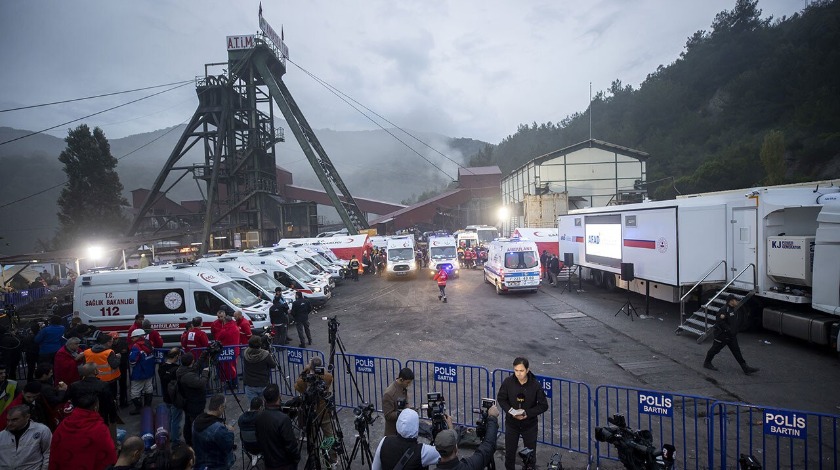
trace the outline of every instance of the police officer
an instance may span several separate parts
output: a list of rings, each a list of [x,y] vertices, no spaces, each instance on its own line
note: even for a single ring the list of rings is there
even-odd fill
[[[272,305],[269,310],[269,318],[274,330],[274,337],[273,342],[278,345],[283,346],[288,344],[287,337],[289,322],[289,307],[282,295],[282,287],[276,287],[272,301]]]
[[[706,356],[703,367],[715,371],[719,370],[712,363],[713,358],[727,345],[746,375],[758,372],[758,368],[750,367],[746,362],[741,353],[737,338],[737,332],[730,323],[731,318],[737,309],[738,305],[738,298],[733,294],[729,294],[726,299],[726,305],[719,310],[714,326],[714,341]]]

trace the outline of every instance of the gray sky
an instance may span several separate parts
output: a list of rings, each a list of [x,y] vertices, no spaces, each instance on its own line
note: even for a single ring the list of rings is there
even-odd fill
[[[554,122],[587,108],[590,81],[594,92],[607,89],[615,78],[637,87],[655,67],[675,61],[689,36],[699,29],[708,29],[716,13],[734,6],[735,0],[669,0],[515,1],[481,0],[442,1],[334,0],[280,1],[264,0],[263,15],[278,33],[282,25],[291,60],[401,127],[459,137],[469,137],[496,143],[515,132],[519,124]],[[258,0],[163,0],[154,2],[5,0],[0,1],[0,109],[87,96],[191,79],[204,73],[204,63],[226,61],[225,36],[254,33],[258,28]],[[192,83],[175,91],[84,120],[87,124],[101,126],[110,139],[180,124],[191,117],[197,102]],[[340,130],[376,129],[375,125],[335,97],[292,63],[284,79],[312,127]],[[148,91],[26,111],[0,113],[0,126],[39,130],[155,92]],[[806,0],[759,0],[764,16],[788,16],[805,7]],[[62,137],[73,123],[50,132]]]

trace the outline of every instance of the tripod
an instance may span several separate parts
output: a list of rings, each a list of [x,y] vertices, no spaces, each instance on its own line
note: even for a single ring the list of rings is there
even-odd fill
[[[338,457],[342,465],[342,469],[349,469],[350,461],[343,447],[343,436],[337,414],[332,393],[316,389],[310,384],[304,395],[303,412],[302,416],[305,423],[301,438],[300,448],[303,448],[303,439],[306,438],[307,452],[307,462],[304,469],[311,470],[320,470],[331,467],[333,453]]]
[[[616,316],[620,313],[624,313],[631,318],[631,321],[634,321],[633,314],[639,316],[635,308],[631,302],[630,296],[631,292],[628,288],[627,293],[627,300],[617,312],[614,316]]]
[[[357,453],[361,450],[362,464],[365,465],[365,458],[367,458],[369,467],[372,468],[373,455],[370,449],[369,434],[369,426],[376,418],[370,419],[370,413],[373,407],[365,402],[355,377],[352,372],[352,367],[348,358],[342,341],[338,334],[338,328],[340,324],[334,315],[328,322],[328,336],[330,347],[328,369],[331,372],[335,370],[335,364],[336,346],[342,355],[345,371],[349,377],[357,395],[358,400],[361,405],[357,406],[354,412],[356,415],[355,425],[358,432],[352,453],[347,463],[348,467],[355,457]]]
[[[206,360],[209,371],[205,385],[205,390],[208,390],[211,379],[215,374],[220,382],[220,392],[224,393],[224,387],[223,383],[226,383],[231,394],[234,398],[241,412],[245,412],[237,393],[230,378],[219,375],[220,365],[218,359],[218,352],[215,353],[205,350],[199,358],[197,362],[199,363],[199,368],[201,368],[201,363]]]

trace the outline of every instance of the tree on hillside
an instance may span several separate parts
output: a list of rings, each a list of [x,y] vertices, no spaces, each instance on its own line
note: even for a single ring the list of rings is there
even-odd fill
[[[783,184],[785,178],[786,170],[784,161],[785,145],[783,132],[776,130],[772,130],[766,135],[763,142],[760,153],[760,157],[766,173],[766,184],[771,185]]]
[[[123,187],[116,171],[117,159],[111,155],[110,146],[102,130],[97,127],[91,132],[87,125],[83,124],[69,131],[65,141],[67,145],[60,155],[58,160],[63,163],[68,180],[58,199],[60,226],[55,238],[56,248],[66,248],[87,240],[119,236],[124,230],[127,222],[121,211],[121,205],[127,205],[127,201],[122,197]]]

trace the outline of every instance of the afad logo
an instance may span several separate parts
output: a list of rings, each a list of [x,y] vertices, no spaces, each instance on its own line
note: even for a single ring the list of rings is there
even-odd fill
[[[245,265],[240,265],[239,268],[244,272],[248,274],[250,274],[254,273],[254,271],[248,267],[244,266]]]
[[[208,283],[210,283],[214,284],[220,282],[215,276],[209,273],[199,273],[198,276]]]

